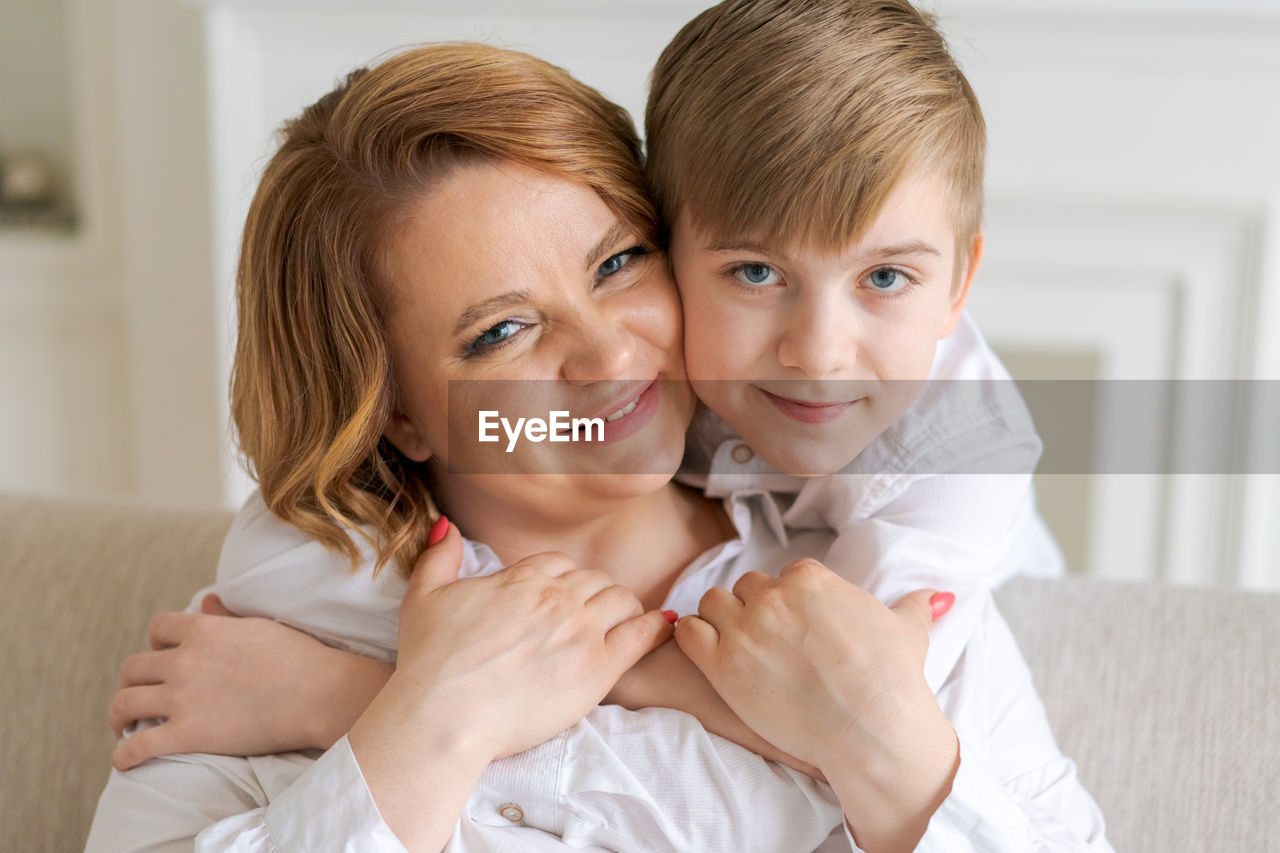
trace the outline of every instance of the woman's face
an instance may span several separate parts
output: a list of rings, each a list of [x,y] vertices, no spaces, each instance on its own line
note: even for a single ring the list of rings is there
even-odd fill
[[[683,370],[679,301],[664,258],[639,248],[640,237],[617,218],[591,188],[506,162],[463,165],[419,199],[385,247],[385,315],[398,393],[398,411],[385,434],[409,459],[430,461],[434,486],[448,502],[464,479],[467,500],[541,506],[547,501],[644,495],[666,483],[679,464],[694,403]],[[577,439],[551,421],[558,410],[566,418],[601,418],[604,430],[578,430]],[[520,418],[548,421],[550,434],[520,428],[512,438]]]

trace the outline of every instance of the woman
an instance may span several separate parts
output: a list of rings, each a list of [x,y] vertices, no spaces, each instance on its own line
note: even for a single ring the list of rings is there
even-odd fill
[[[814,849],[838,825],[865,850],[911,849],[921,837],[943,846],[961,835],[1101,840],[1100,819],[1049,736],[1028,678],[996,615],[942,699],[980,738],[959,739],[921,676],[929,615],[926,590],[890,610],[810,561],[771,579],[759,573],[823,551],[830,531],[782,532],[769,495],[737,495],[723,507],[671,483],[694,401],[683,381],[678,306],[640,178],[638,145],[624,113],[556,69],[521,55],[469,44],[416,49],[356,75],[289,125],[250,210],[239,276],[240,331],[232,405],[243,448],[263,488],[233,528],[218,585],[233,610],[275,616],[347,648],[399,659],[370,705],[328,752],[248,758],[182,755],[112,774],[90,837],[90,850],[176,843],[211,849],[564,849]],[[704,609],[681,633],[714,666],[712,627],[725,639],[769,632],[737,663],[767,662],[766,707],[725,666],[721,686],[752,723],[795,751],[788,758],[749,732],[673,644],[658,605],[691,599]],[[467,438],[476,411],[521,411],[545,403],[606,421],[600,444],[525,443],[506,451]],[[708,733],[699,722],[830,777],[833,789]],[[158,620],[155,644],[187,646],[190,621]],[[136,682],[165,681],[161,651],[134,664]],[[408,583],[395,570],[351,574],[352,565],[407,565],[430,544]],[[120,716],[170,716],[138,692]],[[1020,714],[1012,731],[982,716],[989,707]],[[996,685],[987,668],[1004,660],[1015,676]],[[609,693],[642,711],[595,706]],[[433,497],[454,520],[431,523]],[[812,627],[804,649],[787,641]]]

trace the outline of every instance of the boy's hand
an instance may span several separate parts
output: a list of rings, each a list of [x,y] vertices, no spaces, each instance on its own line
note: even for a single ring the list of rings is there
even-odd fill
[[[814,560],[801,560],[786,567],[777,579],[755,571],[742,575],[732,592],[711,588],[701,600],[698,617],[682,617],[675,632],[678,644],[747,725],[781,749],[819,768],[833,785],[863,849],[912,847],[949,789],[959,752],[955,735],[923,677],[933,590],[922,590],[904,597],[892,609]]]
[[[783,764],[817,779],[826,781],[818,769],[777,748],[746,725],[715,690],[705,676],[689,659],[674,641],[668,641],[642,659],[619,680],[604,702],[635,710],[652,707],[664,707],[682,711],[695,717],[707,731],[731,741],[769,760]]]
[[[327,748],[346,732],[391,675],[391,665],[325,646],[306,634],[264,618],[235,618],[213,594],[202,601],[202,613],[167,612],[156,615],[150,626],[151,651],[130,655],[121,666],[121,689],[113,696],[108,719],[118,738],[126,726],[139,719],[164,718],[164,723],[140,731],[119,743],[113,754],[113,765],[122,771],[159,755],[194,752],[240,755],[268,754],[312,747]]]

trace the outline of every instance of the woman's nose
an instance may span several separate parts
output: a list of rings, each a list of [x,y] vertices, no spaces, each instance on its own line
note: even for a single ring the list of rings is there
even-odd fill
[[[857,363],[859,344],[859,319],[856,311],[846,298],[837,297],[824,299],[814,298],[801,301],[791,307],[785,320],[778,348],[778,359],[784,366],[798,370],[810,378],[834,378],[851,369]]]
[[[630,377],[636,354],[637,341],[634,333],[628,326],[625,319],[607,306],[600,306],[595,310],[581,315],[579,321],[566,331],[566,350],[562,370],[565,380],[576,383],[586,383]]]

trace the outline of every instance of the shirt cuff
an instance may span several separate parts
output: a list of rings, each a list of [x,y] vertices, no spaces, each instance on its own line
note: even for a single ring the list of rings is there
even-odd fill
[[[401,852],[406,850],[381,817],[345,735],[265,809],[265,828],[281,853],[302,852],[325,849],[348,851],[376,850]]]
[[[915,848],[915,853],[956,853],[960,851],[1017,851],[1029,849],[1031,838],[1031,827],[1027,816],[962,740],[960,744],[960,761],[951,792],[931,818],[925,833]],[[854,840],[847,821],[843,824],[846,837],[853,851],[864,853]]]

